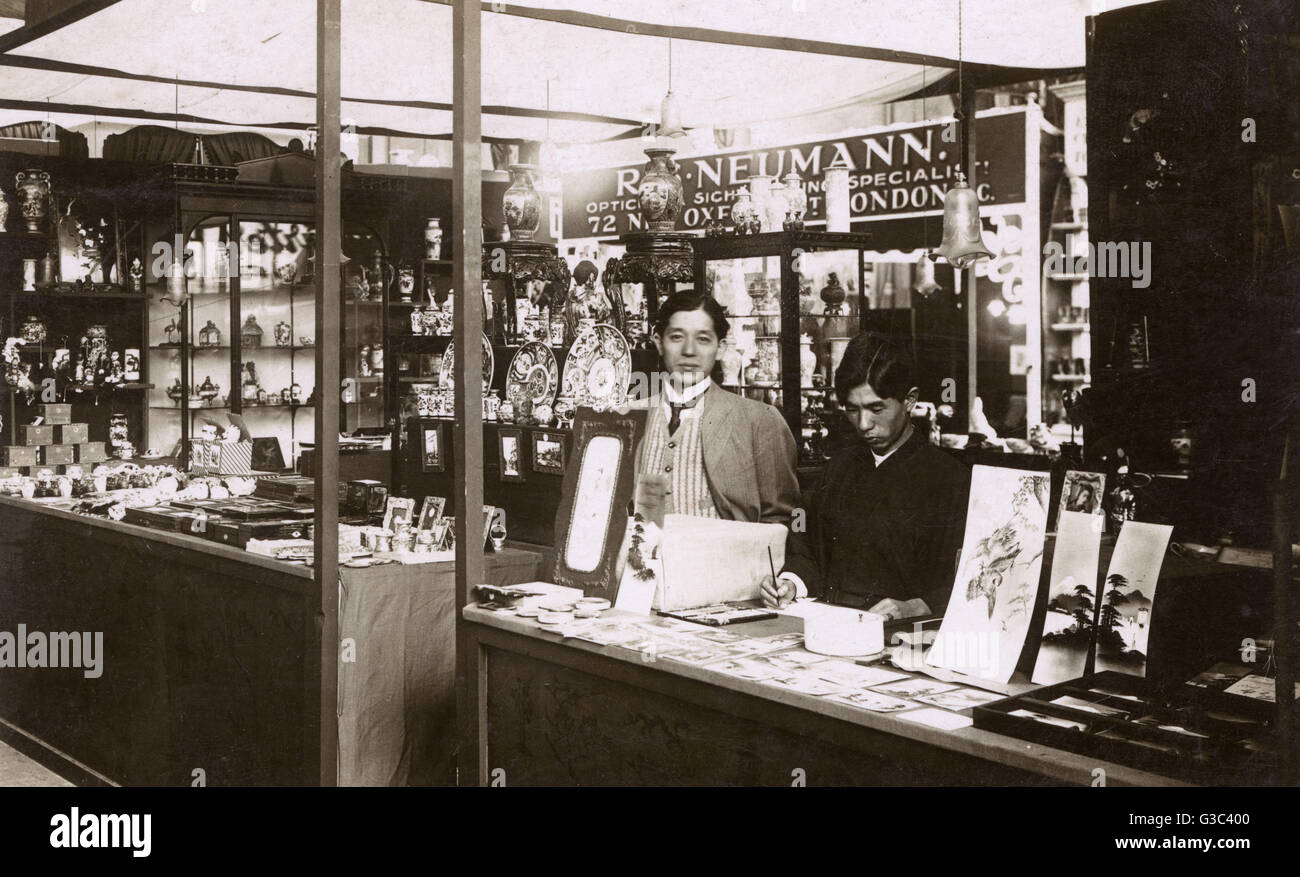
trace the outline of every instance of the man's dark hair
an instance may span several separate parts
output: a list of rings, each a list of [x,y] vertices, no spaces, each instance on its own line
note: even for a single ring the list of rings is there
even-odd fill
[[[659,305],[653,329],[655,334],[662,335],[665,330],[672,315],[676,313],[703,310],[708,314],[712,321],[719,343],[725,338],[729,330],[729,322],[720,303],[708,294],[689,290],[674,293]]]
[[[914,385],[912,360],[893,342],[885,336],[874,332],[858,334],[848,345],[835,374],[835,389],[837,398],[842,405],[847,404],[848,393],[866,383],[881,398],[892,398],[903,401]]]

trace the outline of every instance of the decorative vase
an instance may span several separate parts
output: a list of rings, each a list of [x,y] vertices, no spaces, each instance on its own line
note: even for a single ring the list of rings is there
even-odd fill
[[[503,198],[503,210],[512,239],[531,241],[539,226],[540,220],[540,197],[535,188],[532,175],[535,169],[532,165],[519,164],[510,166],[511,183],[505,192]]]
[[[246,318],[240,332],[240,338],[242,347],[247,348],[256,348],[260,347],[263,331],[257,323],[254,314],[249,314]]]
[[[811,387],[813,383],[813,376],[817,368],[818,360],[816,353],[812,349],[812,338],[808,335],[803,333],[800,337],[800,360],[801,386],[805,388]]]
[[[785,226],[791,229],[802,229],[804,225],[804,218],[807,211],[808,201],[807,194],[803,186],[803,181],[797,172],[792,171],[785,176],[787,202],[788,202]]]
[[[273,326],[274,335],[276,346],[282,348],[291,346],[292,340],[292,329],[289,323],[282,321]]]
[[[370,360],[373,373],[377,375],[382,375],[384,370],[384,348],[382,344],[377,343],[371,346],[370,356]]]
[[[644,150],[649,159],[644,168],[639,187],[638,201],[642,218],[648,230],[661,232],[674,230],[683,206],[683,184],[677,175],[678,167],[671,157],[675,153],[673,149],[658,147]]]
[[[721,358],[724,384],[733,385],[739,385],[743,363],[743,356],[739,351],[733,339],[729,338],[723,341],[724,350]]]
[[[365,300],[382,300],[386,290],[394,278],[395,270],[392,265],[384,261],[381,250],[374,250],[371,266],[367,273],[368,289],[369,295]]]
[[[553,410],[551,406],[544,403],[535,406],[532,413],[538,425],[544,426],[548,426],[552,423],[553,417]]]
[[[576,413],[576,406],[572,397],[562,395],[556,398],[553,408],[553,412],[558,426],[567,428],[571,427]]]
[[[250,361],[244,364],[244,370],[245,376],[241,388],[241,400],[246,403],[251,403],[256,404],[258,397],[258,382],[254,362]]]
[[[731,217],[737,234],[746,235],[758,233],[761,227],[761,222],[757,208],[752,199],[748,186],[746,186],[738,196],[731,208]]]
[[[824,173],[824,193],[826,208],[827,225],[826,230],[830,232],[850,232],[850,192],[849,167],[828,167]]]
[[[779,336],[762,336],[757,339],[758,353],[758,373],[755,379],[757,383],[771,383],[778,380],[780,371],[779,358]]]
[[[425,257],[430,260],[440,260],[442,257],[441,253],[443,234],[439,218],[428,218],[424,232],[424,238],[426,250]]]
[[[398,271],[398,288],[401,302],[406,303],[411,303],[415,285],[415,273],[413,267],[405,266]]]
[[[502,401],[497,390],[492,390],[487,397],[483,399],[485,407],[484,419],[495,422],[498,418]]]
[[[829,272],[827,283],[820,292],[820,297],[826,306],[824,311],[825,315],[843,315],[843,304],[847,295],[838,278],[836,272]]]
[[[47,338],[47,328],[45,324],[40,318],[35,315],[29,315],[24,322],[21,328],[21,336],[26,343],[31,344],[40,344]]]
[[[786,188],[780,181],[775,181],[771,188],[766,208],[765,231],[780,231],[784,228],[789,206],[789,196]]]
[[[757,379],[759,371],[759,367],[757,363],[757,359],[751,359],[748,365],[744,366],[743,373],[746,385],[753,385]]]
[[[36,286],[39,288],[53,286],[57,281],[57,261],[52,253],[48,253],[38,262],[38,276]]]
[[[423,335],[427,333],[425,317],[425,311],[418,307],[414,307],[410,313],[410,326],[412,335]],[[428,327],[432,328],[431,322]],[[432,313],[436,314],[436,311]]]
[[[9,203],[2,189],[0,189],[0,234],[5,234],[9,210]]]
[[[767,214],[768,206],[771,196],[771,190],[774,177],[766,174],[754,174],[749,177],[749,186],[752,200],[758,213],[760,224],[760,231],[765,232],[770,231],[767,222]]]
[[[508,398],[501,400],[498,410],[498,421],[505,423],[514,423],[515,411],[513,402]]]
[[[38,169],[29,169],[16,174],[16,189],[19,196],[22,215],[27,227],[27,232],[36,233],[40,231],[40,226],[47,216],[48,204],[50,192],[50,176],[48,172]]]
[[[1191,469],[1194,458],[1195,444],[1190,421],[1180,421],[1179,427],[1170,438],[1170,444],[1174,457],[1174,462],[1178,469],[1184,471]]]

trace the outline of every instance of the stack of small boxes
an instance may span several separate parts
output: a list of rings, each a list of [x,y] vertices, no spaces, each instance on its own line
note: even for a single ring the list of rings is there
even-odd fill
[[[88,424],[72,422],[71,403],[39,405],[41,422],[37,425],[19,425],[18,430],[18,444],[4,447],[0,478],[18,475],[33,476],[43,469],[50,469],[56,474],[64,474],[68,466],[100,463],[107,460],[104,442],[90,442]]]

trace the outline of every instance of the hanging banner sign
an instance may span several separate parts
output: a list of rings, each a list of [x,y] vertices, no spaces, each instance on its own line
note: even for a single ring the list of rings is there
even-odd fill
[[[792,170],[800,174],[809,198],[805,222],[814,225],[825,220],[824,169],[831,164],[850,167],[851,219],[856,220],[938,211],[960,164],[955,122],[880,127],[829,140],[756,151],[737,151],[676,159],[684,193],[684,209],[677,228],[697,231],[713,220],[728,221],[730,207],[751,175],[766,174],[782,178]],[[637,201],[642,165],[598,169],[563,176],[563,238],[611,238],[643,228]],[[974,183],[982,204],[1008,204],[1026,201],[1025,110],[977,115],[975,130],[977,156]]]

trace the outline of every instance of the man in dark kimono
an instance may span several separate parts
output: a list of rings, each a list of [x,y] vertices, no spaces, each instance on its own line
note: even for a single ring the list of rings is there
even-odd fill
[[[835,377],[836,393],[859,439],[835,454],[827,465],[821,486],[805,495],[806,532],[789,532],[784,567],[776,582],[766,581],[762,591],[767,605],[780,606],[805,595],[832,603],[862,608],[893,620],[943,613],[950,593],[964,533],[970,474],[967,466],[929,443],[928,436],[912,427],[911,412],[918,398],[910,361],[883,336],[863,333],[849,343]]]

